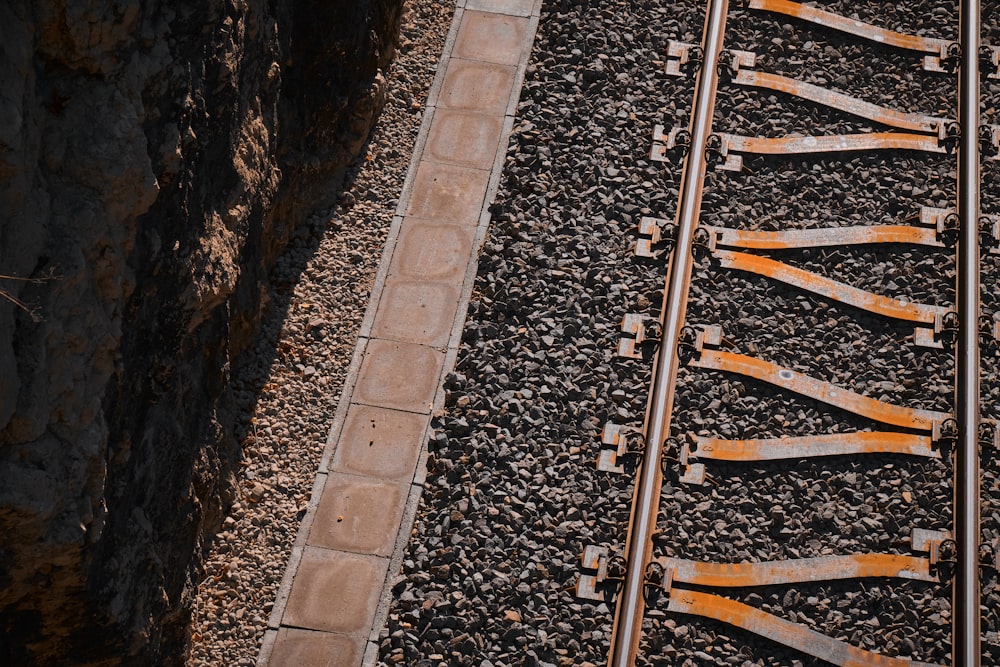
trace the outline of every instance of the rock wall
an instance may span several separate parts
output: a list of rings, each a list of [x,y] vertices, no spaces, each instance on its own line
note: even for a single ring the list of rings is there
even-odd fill
[[[232,469],[239,462],[228,383],[229,364],[249,345],[259,320],[268,268],[307,214],[330,204],[352,158],[361,148],[385,96],[380,70],[391,60],[403,0],[10,0],[0,4],[0,298],[0,569],[0,663],[14,665],[181,664],[191,589],[198,578],[202,541],[215,530],[233,490]]]

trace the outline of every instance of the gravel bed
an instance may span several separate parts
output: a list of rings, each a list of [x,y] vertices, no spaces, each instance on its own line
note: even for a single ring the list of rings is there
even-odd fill
[[[572,594],[581,552],[588,543],[623,551],[632,492],[626,479],[596,472],[597,437],[604,422],[642,423],[650,363],[617,359],[618,323],[625,312],[657,313],[663,297],[663,264],[639,262],[630,254],[635,225],[642,214],[673,218],[680,169],[647,160],[653,123],[686,124],[693,83],[659,73],[667,39],[697,41],[703,22],[701,1],[577,3],[546,1],[484,253],[456,371],[448,380],[447,410],[437,418],[426,488],[379,654],[383,665],[597,665],[606,662],[613,605],[578,601]],[[665,479],[657,553],[722,563],[866,552],[908,553],[911,528],[945,529],[951,524],[952,489],[947,461],[868,456],[744,465],[708,463],[710,482],[700,488]],[[704,260],[697,263],[688,314],[690,324],[721,323],[736,349],[897,404],[947,411],[953,399],[954,362],[949,352],[917,348],[907,342],[912,330],[753,275],[720,271]],[[747,157],[745,172],[709,175],[702,220],[706,224],[757,229],[899,223],[912,219],[921,205],[951,206],[955,196],[954,158],[887,153],[799,159]],[[949,586],[881,579],[725,592],[728,596],[873,651],[945,664],[950,650]],[[733,9],[727,46],[761,52],[760,68],[814,81],[894,108],[955,117],[955,79],[916,70],[916,59],[777,16]],[[879,428],[866,420],[739,376],[682,368],[675,408],[674,432],[733,437],[774,437]],[[945,306],[954,302],[954,255],[912,248],[868,248],[776,253],[775,258],[869,290]],[[652,610],[647,616],[640,665],[802,665],[822,664],[724,624]],[[867,122],[770,93],[725,86],[716,129],[751,135],[871,131]],[[822,6],[891,28],[955,39],[958,20],[953,2],[929,0],[898,10],[879,2],[822,2]],[[996,462],[985,462],[984,530],[1000,539],[1000,500]],[[1000,309],[996,278],[1000,259],[985,259],[984,311]],[[997,211],[1000,171],[991,164],[985,172],[984,209]],[[1000,398],[995,356],[984,360],[985,395]],[[987,581],[989,610],[999,609],[1000,590]],[[996,103],[997,84],[984,87],[985,108]],[[986,627],[995,636],[1000,619],[990,610]]]
[[[232,373],[243,452],[237,499],[218,534],[208,548],[204,578],[198,585],[187,665],[254,665],[268,617],[306,507],[366,307],[375,274],[421,122],[422,106],[436,71],[453,13],[451,2],[407,2],[396,60],[387,73],[389,97],[378,123],[335,208],[312,217],[302,225],[294,241],[278,260],[269,285],[270,306],[256,344]]]
[[[683,117],[693,84],[657,73],[668,38],[680,35],[694,40],[703,19],[695,1],[667,7],[659,1],[622,1],[597,3],[545,2],[494,213],[493,226],[483,254],[457,367],[448,382],[447,412],[439,417],[423,499],[381,647],[380,661],[390,665],[596,665],[606,662],[611,608],[574,599],[572,590],[585,544],[614,544],[622,538],[629,511],[630,489],[619,479],[596,472],[596,435],[605,421],[617,414],[641,419],[649,369],[641,364],[622,364],[614,355],[621,315],[636,308],[637,298],[656,303],[663,278],[638,268],[630,258],[634,227],[642,215],[670,216],[677,185],[647,156],[652,127],[665,116]]]

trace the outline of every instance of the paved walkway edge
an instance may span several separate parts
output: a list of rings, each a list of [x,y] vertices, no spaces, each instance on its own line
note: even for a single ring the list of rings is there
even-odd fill
[[[310,664],[321,655],[330,656],[327,664],[372,667],[377,663],[379,635],[385,624],[417,511],[426,471],[426,446],[432,413],[444,407],[443,378],[454,368],[477,270],[479,250],[486,239],[491,218],[489,211],[500,182],[514,116],[538,24],[542,0],[459,0],[425,108],[415,147],[307,509],[272,609],[256,667]],[[347,441],[360,421],[371,422],[369,449],[384,442],[392,459],[398,450],[414,459],[403,476],[376,472],[354,442]],[[416,232],[439,232],[456,250],[444,259],[465,259],[464,270],[449,281],[440,278],[438,249],[413,248]],[[370,534],[372,522],[383,515],[398,515],[399,522],[385,528],[389,535]],[[400,308],[411,320],[399,323],[395,303],[412,306],[417,301],[421,310]],[[462,135],[465,120],[475,126],[471,141]],[[352,590],[350,584],[367,580],[372,590]],[[489,76],[506,83],[513,74],[512,86],[492,86]],[[458,136],[444,127],[453,118],[457,119]],[[497,88],[509,90],[506,99],[489,95]],[[484,161],[489,145],[495,146],[489,167]],[[436,309],[443,321],[423,320]]]

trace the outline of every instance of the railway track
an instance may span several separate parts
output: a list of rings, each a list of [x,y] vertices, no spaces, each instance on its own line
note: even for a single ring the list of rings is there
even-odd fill
[[[982,539],[981,458],[997,448],[997,428],[981,407],[981,368],[996,351],[997,323],[979,302],[982,258],[997,246],[1000,218],[980,210],[981,165],[996,158],[1000,128],[980,120],[980,81],[1000,75],[1000,49],[980,45],[981,11],[978,2],[961,2],[956,40],[908,33],[818,7],[782,0],[708,1],[701,43],[669,42],[666,73],[694,82],[688,124],[655,127],[651,157],[680,175],[674,219],[642,218],[635,255],[665,267],[662,309],[624,317],[618,353],[654,369],[643,424],[609,422],[603,430],[598,469],[634,480],[632,512],[624,547],[587,546],[576,595],[594,601],[615,600],[610,667],[677,660],[654,635],[683,623],[700,623],[729,637],[727,647],[764,639],[763,646],[837,665],[983,665],[982,633],[994,624],[981,613],[983,582],[996,574],[995,533]],[[767,55],[776,42],[733,45],[727,28],[734,11],[744,23],[775,15],[820,40],[866,43],[877,52],[911,60],[917,103],[927,86],[944,85],[957,103],[951,109],[906,109],[890,91],[877,100],[769,69],[778,60]],[[939,175],[950,191],[930,189],[927,204],[914,195],[891,209],[837,217],[843,202],[823,201],[820,182],[853,178],[872,191],[871,175],[855,173],[858,163],[877,174],[896,168]],[[815,200],[812,215],[766,220],[735,214],[731,191],[744,176],[778,168],[802,171],[796,195]],[[840,347],[847,327],[855,334],[844,356],[862,357],[871,369],[860,378],[820,352],[807,360],[760,330],[760,311],[789,301],[829,314],[804,334],[779,329],[787,338]],[[746,492],[762,479],[773,482],[780,496],[757,527],[742,519],[741,532],[770,532],[771,553],[748,553],[724,526],[684,524],[685,507],[726,517],[725,503],[753,503]],[[901,608],[865,619],[867,637],[824,621],[817,612],[855,594],[859,590],[900,587]],[[793,109],[808,110],[805,132],[750,127],[740,113],[726,113],[736,100],[776,94]],[[757,405],[775,417],[764,426],[726,420],[727,405]],[[798,496],[808,478],[823,480],[833,501],[806,506]],[[947,627],[951,645],[894,638],[920,635],[927,623]],[[870,509],[913,502],[912,522],[885,520]],[[890,280],[860,277],[856,267],[872,257],[890,267]],[[749,306],[714,290],[732,286],[764,297]],[[855,540],[823,540],[823,531],[838,528]],[[811,522],[813,538],[803,545],[796,530]],[[879,344],[864,354],[866,336]],[[910,632],[895,626],[916,619]]]

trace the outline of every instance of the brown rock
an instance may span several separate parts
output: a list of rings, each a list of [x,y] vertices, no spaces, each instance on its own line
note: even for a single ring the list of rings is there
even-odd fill
[[[402,0],[346,0],[275,3],[264,0],[15,0],[0,4],[4,54],[0,61],[0,271],[25,280],[2,280],[0,300],[0,529],[6,537],[0,559],[0,664],[181,665],[192,582],[199,580],[201,544],[220,524],[237,491],[229,480],[241,454],[232,427],[229,369],[257,332],[264,284],[279,250],[293,238],[296,224],[333,202],[348,165],[363,144],[386,93],[380,72],[392,56]]]
[[[518,611],[514,610],[507,610],[504,615],[504,619],[509,622],[516,623],[520,623],[522,620],[522,616]]]

